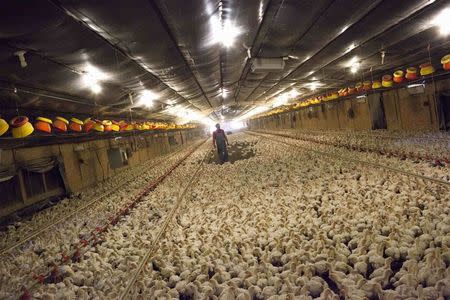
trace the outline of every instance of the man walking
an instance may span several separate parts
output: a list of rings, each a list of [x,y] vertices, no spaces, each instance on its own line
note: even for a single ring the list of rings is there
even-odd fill
[[[213,147],[215,148],[217,147],[219,159],[221,164],[228,161],[228,158],[227,145],[229,145],[228,140],[224,131],[220,128],[220,124],[216,124],[216,131],[213,132]]]

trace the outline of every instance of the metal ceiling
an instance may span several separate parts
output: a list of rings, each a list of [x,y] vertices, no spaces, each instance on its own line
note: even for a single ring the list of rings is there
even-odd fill
[[[103,116],[128,117],[132,108],[133,117],[167,120],[176,118],[166,109],[174,106],[190,109],[217,119],[222,115],[228,118],[236,117],[260,103],[269,101],[280,93],[295,88],[303,93],[300,97],[311,94],[305,85],[314,78],[327,84],[324,88],[332,88],[400,66],[424,61],[430,54],[434,60],[449,50],[448,37],[439,36],[428,22],[442,9],[450,6],[448,1],[413,0],[409,1],[371,0],[183,0],[111,0],[107,1],[41,0],[20,1],[6,0],[0,2],[0,107],[2,111],[15,110],[61,112]],[[241,31],[231,47],[227,48],[214,41],[212,18],[233,22]],[[251,73],[248,53],[252,57],[288,57],[283,72],[263,73]],[[109,76],[101,82],[102,92],[96,95],[83,85],[81,78],[87,64],[93,65]],[[150,90],[159,97],[150,108],[135,106],[142,90]],[[361,72],[351,75],[345,64],[356,55],[361,63]],[[22,68],[15,53],[24,49],[27,67]],[[386,51],[386,62],[380,65],[380,51]]]

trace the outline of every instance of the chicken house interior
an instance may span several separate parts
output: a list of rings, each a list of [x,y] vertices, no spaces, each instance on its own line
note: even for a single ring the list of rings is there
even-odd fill
[[[382,300],[413,299],[450,300],[450,2],[446,0],[107,0],[5,0],[0,2],[0,299],[271,299],[355,299]]]

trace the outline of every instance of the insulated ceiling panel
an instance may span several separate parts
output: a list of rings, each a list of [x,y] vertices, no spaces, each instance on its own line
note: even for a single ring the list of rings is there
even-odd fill
[[[430,22],[440,12],[450,6],[446,0],[385,1],[381,0],[316,0],[312,1],[280,0],[137,0],[121,1],[29,0],[26,5],[18,1],[9,0],[0,2],[0,109],[5,110],[18,109],[128,117],[131,111],[136,118],[175,120],[174,109],[188,109],[215,120],[221,117],[234,118],[260,104],[269,103],[279,95],[295,88],[301,92],[301,97],[381,74],[394,68],[421,62],[430,55],[435,62],[449,50],[448,37],[440,36]],[[267,73],[251,73],[249,57],[284,57],[287,65],[283,71]],[[100,92],[94,93],[85,78],[90,66],[101,71]],[[230,23],[237,30],[228,48],[222,44]],[[145,106],[140,102],[144,91],[150,91],[155,96],[152,104]],[[355,75],[349,72],[349,62],[356,58],[362,67]],[[314,80],[321,81],[323,88],[313,92],[307,86]],[[16,51],[25,50],[26,67],[21,67]],[[381,64],[380,51],[386,51],[385,62]]]

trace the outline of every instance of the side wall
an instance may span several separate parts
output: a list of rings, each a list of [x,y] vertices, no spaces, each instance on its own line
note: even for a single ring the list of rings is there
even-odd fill
[[[205,137],[203,130],[187,130],[183,131],[173,131],[165,133],[138,135],[113,139],[96,140],[87,142],[59,144],[35,147],[1,150],[0,163],[1,168],[12,166],[17,170],[16,175],[10,180],[15,181],[16,191],[8,192],[8,186],[3,186],[2,192],[12,193],[6,197],[0,197],[0,217],[8,215],[18,210],[52,197],[78,192],[95,185],[121,172],[126,169],[146,162],[158,156],[181,149]],[[31,184],[27,184],[30,174],[20,168],[28,163],[47,158],[58,158],[61,177],[63,186],[56,187],[46,192],[37,195],[30,191]],[[108,150],[118,148],[126,150],[128,157],[127,165],[115,169],[111,168],[108,155]],[[43,184],[46,185],[45,181],[46,175],[43,175]],[[36,173],[36,177],[41,175]]]
[[[378,109],[373,101],[380,101],[381,105],[377,107],[384,110],[386,129],[394,131],[407,131],[412,130],[435,131],[439,130],[437,106],[436,102],[441,92],[450,90],[450,78],[426,85],[423,93],[413,95],[406,88],[402,88],[374,93],[363,99],[349,98],[307,107],[298,110],[250,120],[248,124],[250,129],[286,129],[291,128],[314,129],[370,130],[377,129],[374,110]]]

